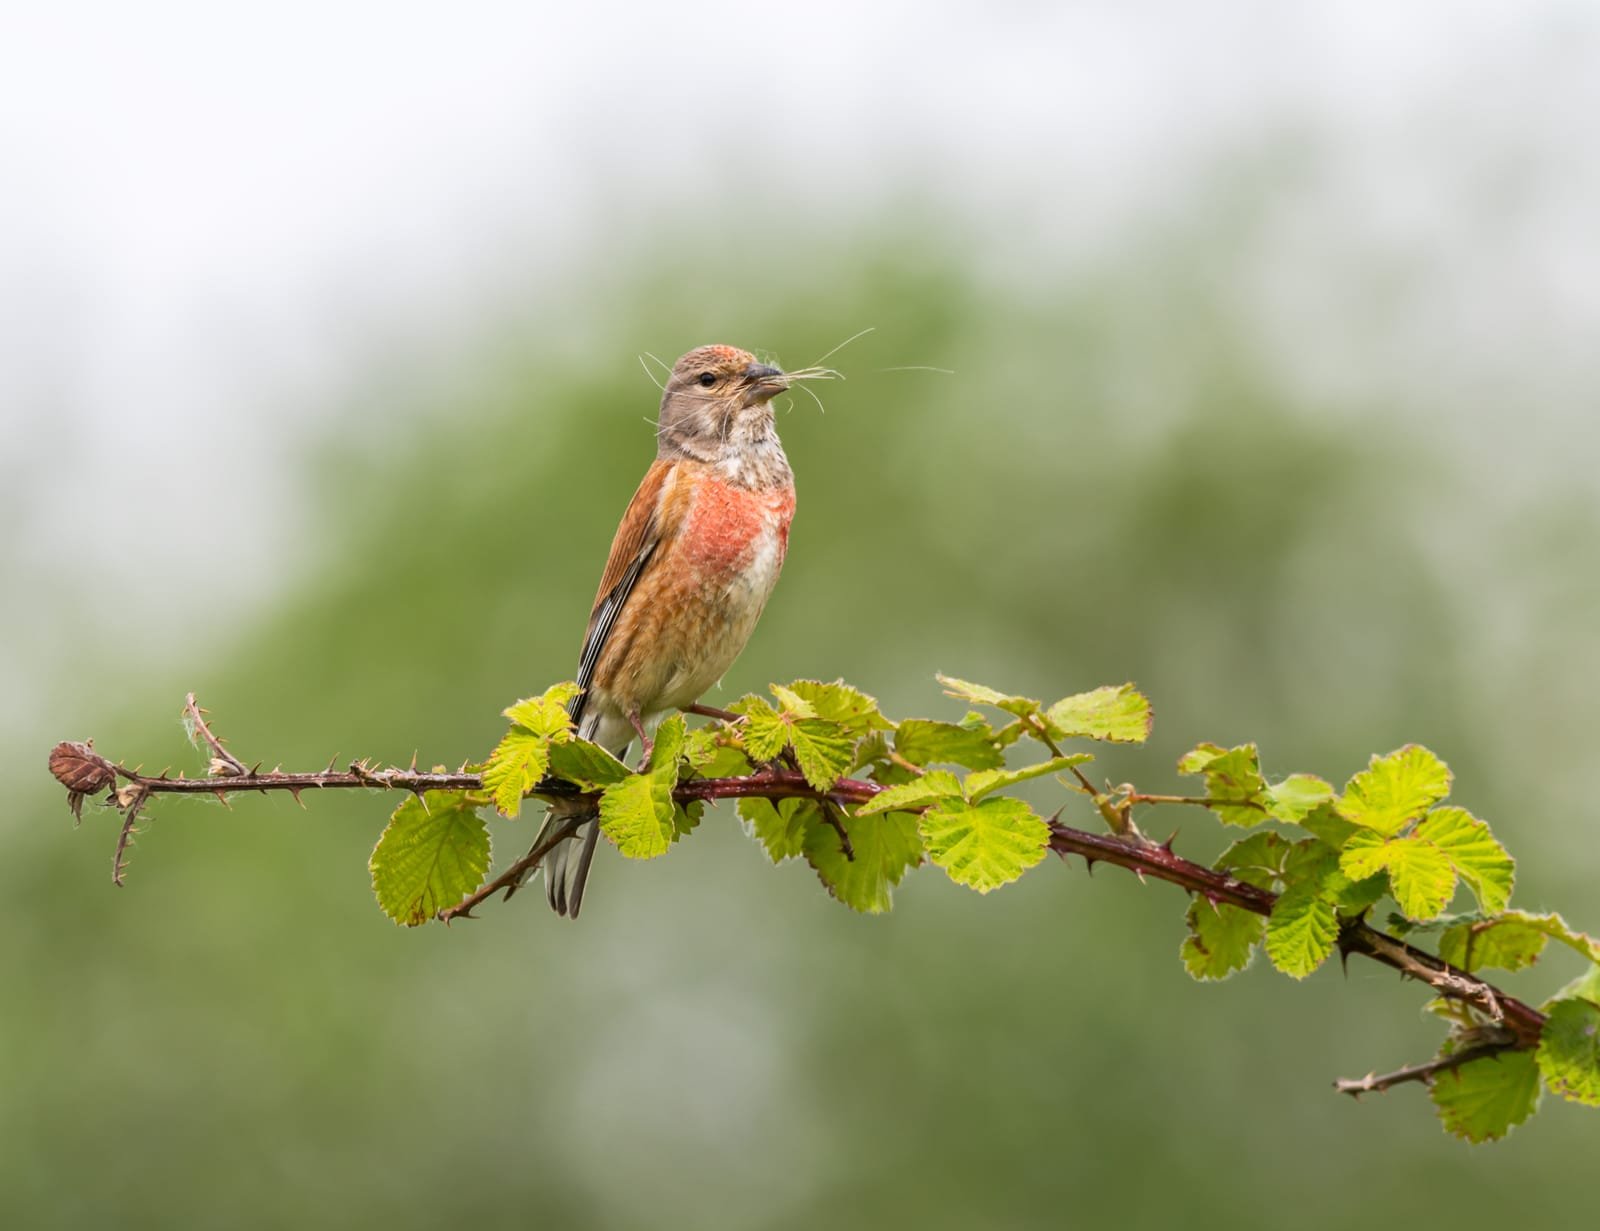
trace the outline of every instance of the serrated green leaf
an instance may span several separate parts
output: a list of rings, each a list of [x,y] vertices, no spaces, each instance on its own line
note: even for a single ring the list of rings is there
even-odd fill
[[[1204,898],[1196,898],[1190,905],[1187,915],[1188,933],[1179,951],[1184,965],[1193,978],[1204,981],[1220,981],[1248,967],[1263,936],[1266,920],[1261,916],[1226,903],[1214,905]]]
[[[1201,744],[1179,760],[1179,772],[1186,775],[1204,774],[1207,797],[1215,801],[1229,801],[1209,805],[1223,823],[1251,828],[1267,818],[1263,797],[1267,787],[1260,771],[1258,753],[1254,744],[1247,744],[1231,749],[1224,749],[1214,744]]]
[[[807,704],[812,712],[802,717],[814,717],[840,725],[853,735],[861,735],[874,730],[892,730],[895,726],[880,713],[876,699],[840,681],[829,683],[803,679],[792,682],[786,692]]]
[[[1438,957],[1464,970],[1473,971],[1491,967],[1513,971],[1535,965],[1550,937],[1543,930],[1513,918],[1486,919],[1469,917],[1446,928],[1439,940]]]
[[[963,798],[961,783],[954,774],[944,770],[934,770],[906,782],[889,787],[855,809],[857,816],[866,816],[898,809],[917,809],[943,798]]]
[[[1308,774],[1293,774],[1278,783],[1267,786],[1263,798],[1269,816],[1286,823],[1300,824],[1314,811],[1331,801],[1334,795],[1332,786],[1321,778]]]
[[[591,790],[599,789],[621,780],[631,772],[628,767],[606,750],[589,741],[573,738],[567,741],[550,745],[548,772],[555,777]]]
[[[1265,947],[1274,968],[1297,979],[1302,979],[1319,967],[1332,951],[1338,931],[1335,909],[1312,885],[1297,885],[1281,893],[1274,904],[1266,926]]]
[[[675,714],[663,721],[656,731],[648,769],[605,788],[599,806],[601,830],[625,857],[639,859],[653,858],[665,853],[680,834],[678,813],[671,795],[677,784],[681,755],[685,739],[685,723],[681,714]]]
[[[806,833],[804,855],[830,893],[839,901],[857,911],[874,914],[888,911],[892,905],[892,888],[900,882],[906,871],[919,865],[924,853],[915,817],[905,812],[891,812],[869,818],[843,817],[842,824],[851,841],[855,859],[846,859],[835,831],[824,822],[811,826]]]
[[[1278,833],[1268,830],[1262,830],[1234,843],[1219,857],[1214,866],[1217,870],[1225,872],[1236,879],[1263,889],[1272,889],[1284,866],[1290,844]]]
[[[952,764],[975,770],[998,768],[1005,762],[1002,753],[988,728],[976,729],[954,724],[909,718],[899,724],[894,737],[895,749],[901,756],[917,765]]]
[[[1408,745],[1386,756],[1372,758],[1369,768],[1354,775],[1337,803],[1338,812],[1347,820],[1387,836],[1395,834],[1449,794],[1452,777],[1447,766],[1429,750],[1419,745]]]
[[[1589,1106],[1600,1106],[1600,1005],[1586,999],[1573,998],[1557,1001],[1547,1007],[1547,1017],[1537,1052],[1538,1066],[1549,1088],[1563,1098]]]
[[[1572,929],[1560,915],[1554,912],[1538,914],[1517,910],[1509,910],[1498,916],[1498,920],[1519,922],[1535,928],[1552,938],[1589,958],[1591,962],[1600,963],[1600,939]]]
[[[491,861],[488,830],[468,794],[430,790],[421,800],[411,795],[395,809],[370,858],[369,865],[374,893],[385,914],[404,926],[417,926],[433,918],[439,911],[460,901],[480,886]]]
[[[830,790],[853,764],[855,739],[838,724],[824,719],[798,719],[791,723],[789,729],[789,744],[808,783],[820,792]]]
[[[936,678],[944,688],[947,695],[977,704],[986,705],[1023,717],[1039,713],[1042,705],[1036,700],[1002,693],[989,687],[938,674]]]
[[[1470,1142],[1477,1143],[1500,1139],[1513,1127],[1526,1121],[1537,1109],[1541,1094],[1537,1068],[1532,1051],[1507,1051],[1467,1063],[1459,1068],[1437,1074],[1431,1083],[1430,1096],[1447,1131]]]
[[[706,806],[703,801],[695,800],[687,803],[675,805],[673,820],[674,829],[673,842],[677,841],[691,833],[697,828],[703,816]]]
[[[1045,713],[1055,738],[1083,738],[1122,743],[1142,743],[1148,738],[1153,718],[1149,701],[1129,682],[1120,686],[1106,686],[1057,701]]]
[[[1514,862],[1503,846],[1493,836],[1487,824],[1460,807],[1441,807],[1429,812],[1415,831],[1416,836],[1430,842],[1444,852],[1462,879],[1474,893],[1485,913],[1496,914],[1506,909],[1513,886]]]
[[[716,747],[710,759],[702,764],[694,766],[697,776],[704,778],[721,778],[745,776],[753,772],[755,767],[743,749],[734,743],[724,741]]]
[[[1389,881],[1386,874],[1379,873],[1364,879],[1354,880],[1344,877],[1343,885],[1326,891],[1338,909],[1348,915],[1358,914],[1369,909],[1384,897],[1389,890]]]
[[[762,763],[772,761],[789,743],[789,726],[784,716],[760,697],[748,696],[731,707],[733,712],[741,714],[744,719],[740,729],[744,749],[753,762]]]
[[[1295,823],[1336,849],[1343,847],[1352,835],[1362,831],[1362,827],[1340,816],[1332,802],[1317,806]]]
[[[774,864],[803,855],[809,830],[824,823],[820,807],[815,800],[792,798],[773,801],[764,798],[749,797],[738,800],[738,812],[748,825],[753,836],[759,840]]]
[[[531,731],[519,725],[512,727],[492,752],[482,772],[483,786],[489,793],[497,810],[508,818],[518,816],[525,793],[543,778],[549,760],[550,736]]]
[[[1022,800],[999,796],[976,803],[947,799],[938,801],[923,812],[919,828],[931,861],[945,870],[952,880],[984,893],[1012,881],[1043,859],[1049,838],[1048,826]]]
[[[502,711],[504,716],[531,733],[549,738],[567,732],[572,724],[566,707],[580,690],[575,682],[563,682],[552,686],[539,697],[522,699]]]
[[[1052,758],[1041,762],[1011,770],[999,769],[981,770],[968,775],[963,787],[966,797],[974,801],[994,792],[1028,780],[1060,772],[1073,766],[1094,760],[1092,754],[1078,753]]]
[[[781,710],[792,717],[805,718],[817,718],[817,711],[808,700],[787,686],[772,683],[768,688],[779,702]]]
[[[686,730],[681,756],[685,768],[698,774],[702,774],[706,766],[716,760],[722,749],[722,731],[716,727],[699,727]]]
[[[1443,912],[1453,895],[1456,882],[1455,870],[1443,852],[1425,840],[1416,837],[1384,838],[1374,831],[1369,830],[1351,836],[1341,856],[1341,870],[1353,880],[1362,880],[1380,871],[1388,871],[1391,895],[1409,919],[1422,921],[1434,918]]]

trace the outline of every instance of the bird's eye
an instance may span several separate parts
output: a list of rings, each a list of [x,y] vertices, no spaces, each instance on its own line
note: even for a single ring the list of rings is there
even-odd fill
[[[701,373],[698,379],[698,383],[703,387],[711,387],[716,383],[717,377],[710,371]]]

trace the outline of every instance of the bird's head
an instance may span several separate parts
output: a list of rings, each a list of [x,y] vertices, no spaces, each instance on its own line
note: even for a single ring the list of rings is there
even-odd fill
[[[658,438],[661,456],[689,456],[708,461],[718,460],[729,452],[776,440],[770,399],[789,387],[789,378],[781,369],[761,362],[747,351],[724,345],[706,345],[687,352],[676,363],[664,388],[659,419]]]

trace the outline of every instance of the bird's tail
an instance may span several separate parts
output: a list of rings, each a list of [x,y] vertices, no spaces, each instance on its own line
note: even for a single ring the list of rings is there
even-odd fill
[[[543,842],[561,828],[575,828],[575,837],[557,843],[544,857],[541,863],[548,904],[559,915],[576,919],[581,908],[587,879],[599,836],[598,814],[591,803],[567,804],[553,802],[550,807],[544,822],[535,840],[535,846]]]

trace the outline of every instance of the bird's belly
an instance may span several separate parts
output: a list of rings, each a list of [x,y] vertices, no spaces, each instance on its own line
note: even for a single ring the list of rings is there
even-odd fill
[[[694,704],[731,666],[750,637],[781,570],[794,502],[793,488],[759,492],[705,479],[700,485],[680,531],[654,560],[655,584],[636,589],[611,638],[611,646],[598,668],[592,703],[618,715],[637,713],[647,721],[669,710]]]
[[[788,526],[793,507],[792,491],[761,493],[708,482],[700,493],[684,527],[677,584],[671,587],[675,612],[659,621],[659,678],[640,682],[651,696],[645,708],[654,713],[689,705],[720,680],[745,646],[776,583],[786,551]]]

